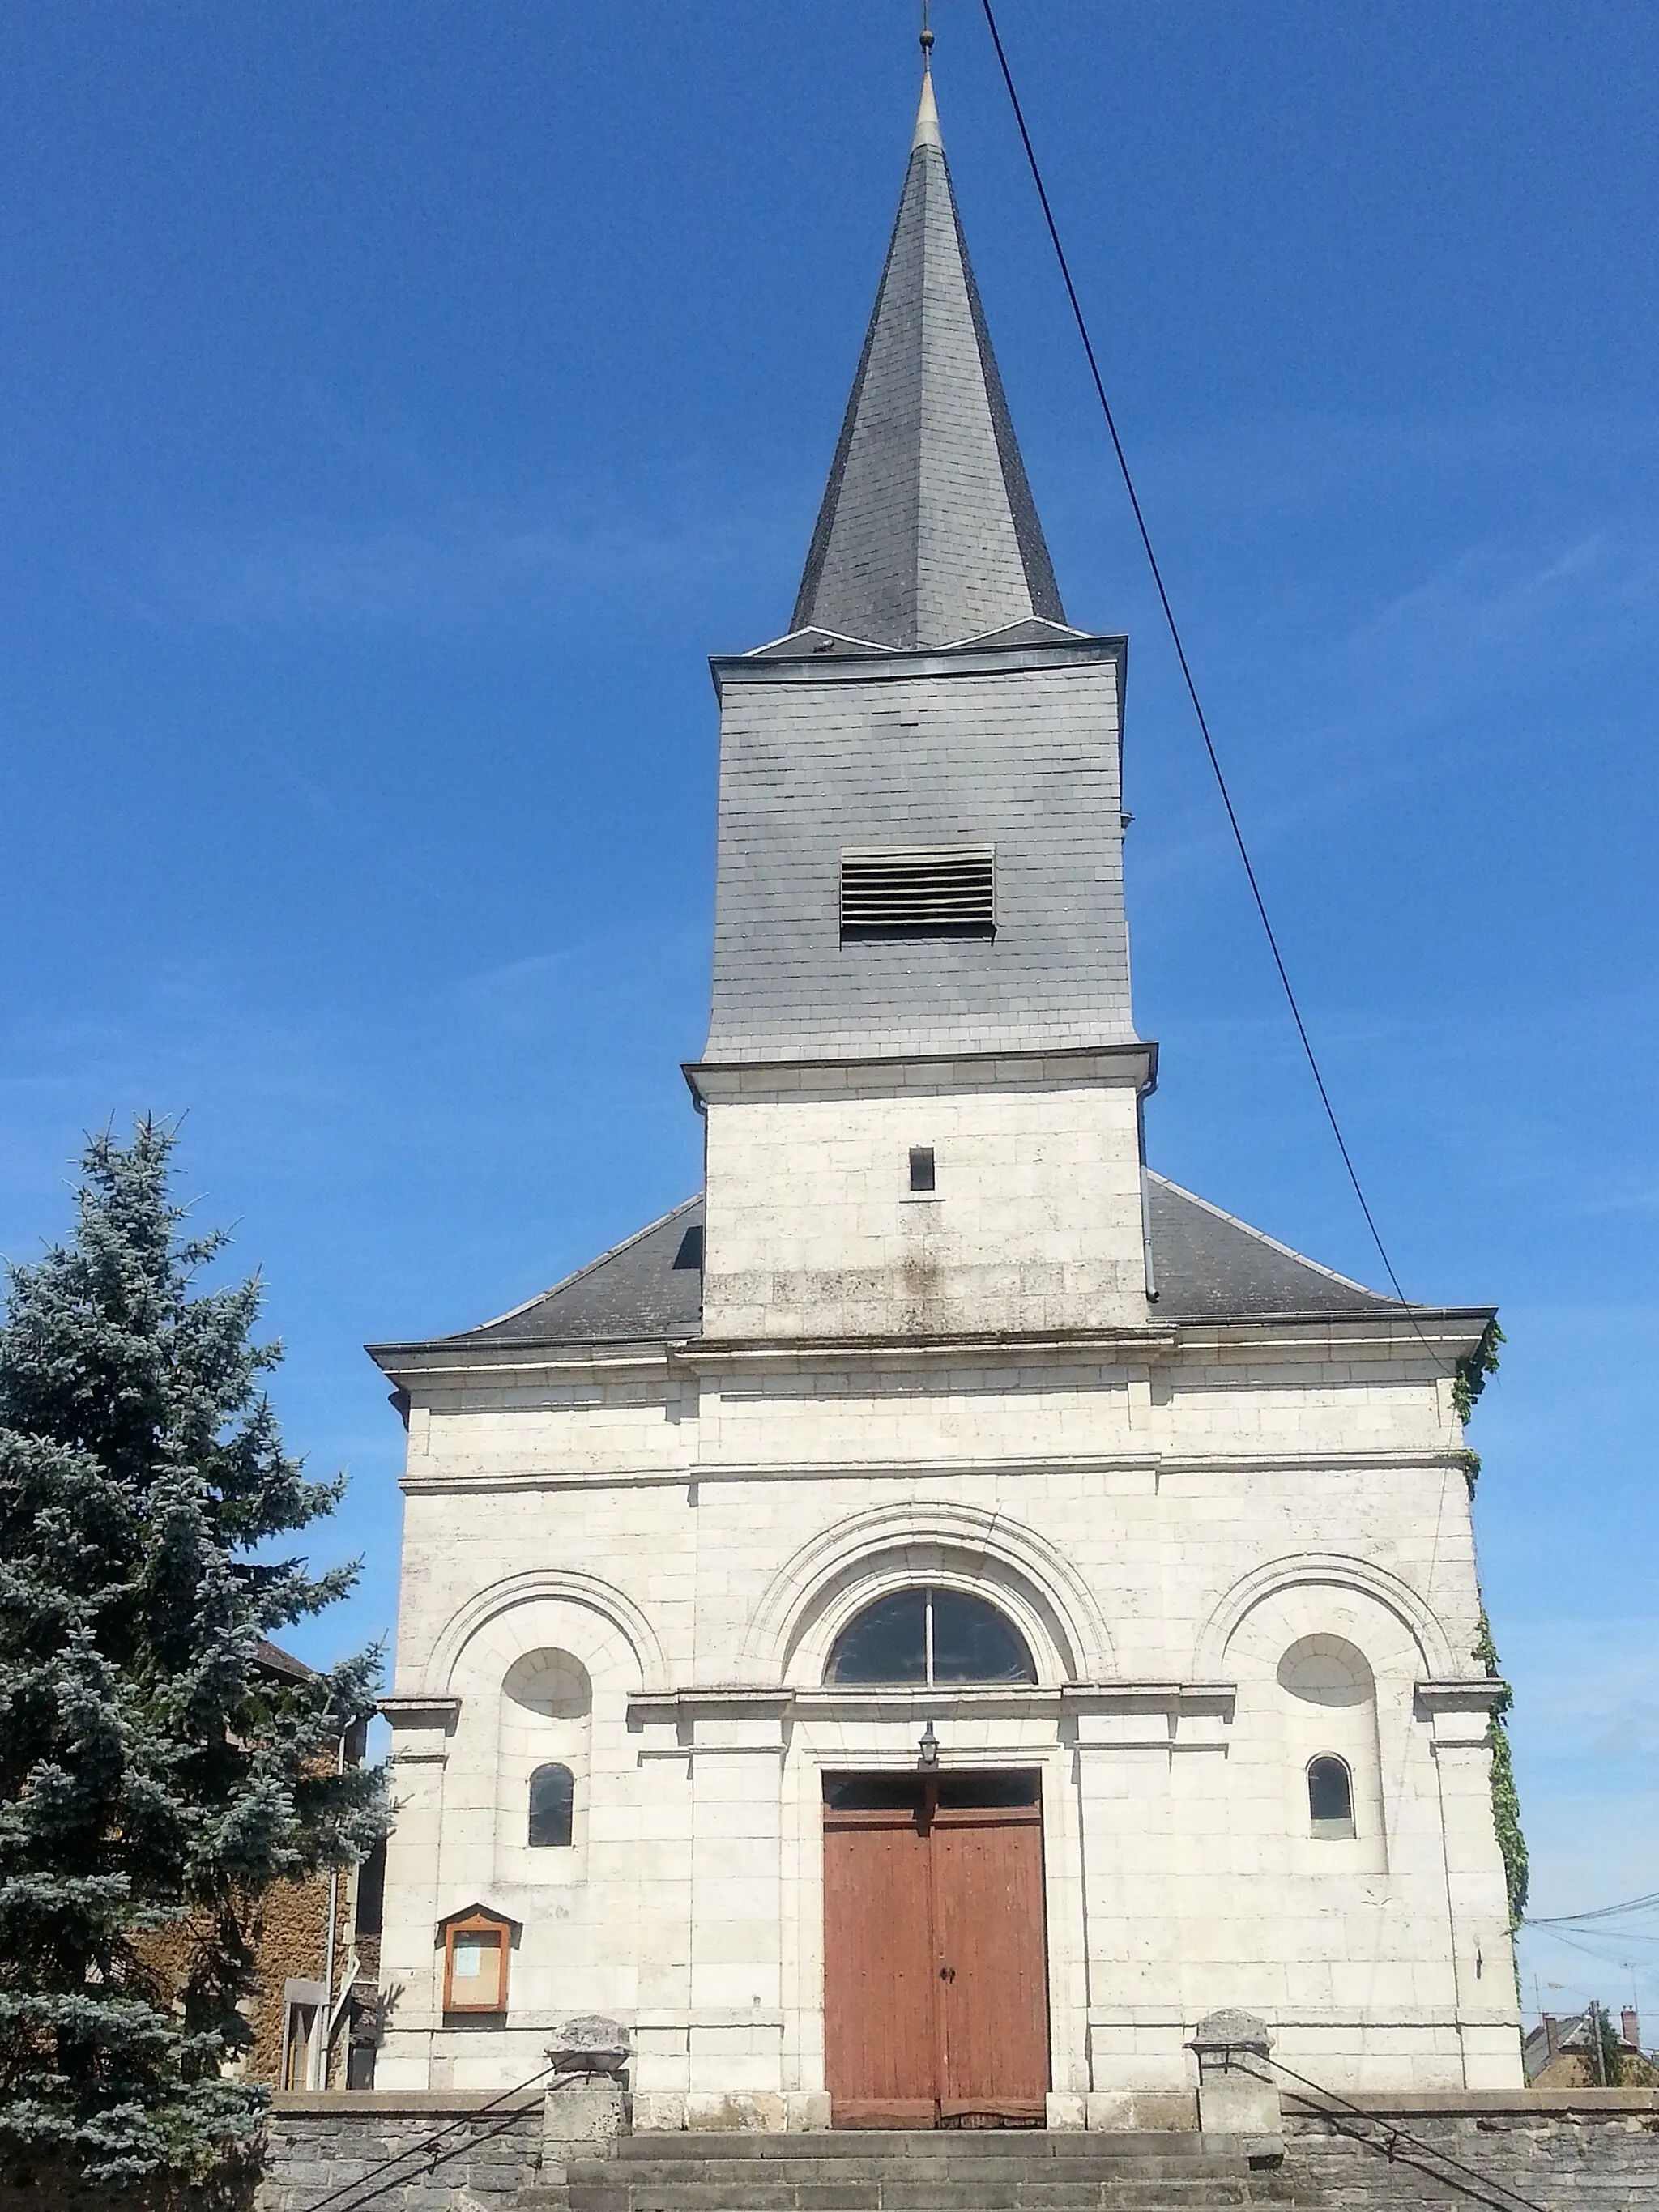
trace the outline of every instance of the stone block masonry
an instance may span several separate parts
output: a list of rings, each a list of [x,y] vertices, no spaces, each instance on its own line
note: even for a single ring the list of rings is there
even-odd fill
[[[1518,2096],[1435,2094],[1366,2097],[1364,2123],[1334,2122],[1286,2099],[1285,2174],[1298,2203],[1343,2212],[1395,2212],[1395,2208],[1459,2207],[1483,2203],[1512,2212],[1531,2204],[1548,2212],[1650,2212],[1659,2204],[1659,2096],[1650,2091],[1529,2092]],[[1451,2185],[1451,2169],[1443,2153],[1466,2167],[1467,2195]],[[1391,2157],[1354,2140],[1355,2133],[1395,2145]]]
[[[362,2092],[326,2095],[291,2093],[276,2097],[269,2125],[267,2168],[256,2200],[257,2212],[303,2212],[329,2198],[331,2212],[349,2212],[374,2189],[374,2212],[510,2212],[520,2192],[540,2179],[544,2101],[539,2094],[506,2101],[491,2113],[479,2113],[486,2097],[460,2094]],[[0,2212],[23,2212],[23,2207],[5,2205]]]

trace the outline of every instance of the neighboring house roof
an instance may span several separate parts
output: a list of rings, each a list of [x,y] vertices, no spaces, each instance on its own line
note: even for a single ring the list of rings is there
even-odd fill
[[[313,1671],[309,1666],[268,1639],[259,1638],[254,1648],[253,1662],[256,1667],[268,1673],[298,1680],[311,1679]]]
[[[1149,1226],[1159,1322],[1243,1321],[1401,1315],[1407,1309],[1318,1265],[1161,1176],[1148,1175]],[[662,1342],[701,1333],[703,1200],[694,1197],[519,1309],[471,1329],[428,1341],[454,1348],[575,1344]],[[376,1355],[424,1347],[405,1345],[370,1347]]]
[[[1569,2061],[1576,2067],[1588,2068],[1593,2062],[1588,2013],[1552,2016],[1547,2025],[1542,2021],[1523,2036],[1522,2043],[1523,2069],[1528,2086],[1548,2078],[1551,2069],[1560,2061]],[[1632,2031],[1636,2019],[1633,2013],[1622,2015],[1620,2033],[1614,2037],[1622,2059],[1640,2062],[1644,2069],[1652,2064]]]

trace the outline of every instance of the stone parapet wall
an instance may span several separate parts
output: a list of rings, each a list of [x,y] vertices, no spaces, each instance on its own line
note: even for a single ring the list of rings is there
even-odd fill
[[[1364,2118],[1326,2116],[1310,2100],[1285,2098],[1285,2172],[1301,2203],[1341,2212],[1398,2212],[1398,2208],[1457,2207],[1483,2203],[1509,2212],[1533,2204],[1546,2212],[1648,2212],[1659,2204],[1659,2093],[1644,2089],[1370,2095],[1363,2100]],[[1455,2170],[1443,2154],[1459,2162],[1467,2195],[1451,2185]],[[1391,2156],[1354,2138],[1394,2148]]]
[[[508,2212],[519,2191],[537,2183],[543,2133],[543,2097],[509,2099],[487,2115],[478,2112],[485,2100],[475,2094],[359,2092],[324,2094],[285,2094],[275,2097],[268,2128],[269,2155],[256,2212],[303,2212],[350,2183],[385,2191],[374,2197],[374,2212],[453,2212],[459,2203],[471,2212]],[[336,2198],[329,2212],[351,2212],[356,2191]]]
[[[1483,2202],[1512,2212],[1528,2203],[1548,2212],[1650,2212],[1659,2204],[1659,2091],[1571,2090],[1513,2093],[1452,2092],[1368,2095],[1362,2115],[1330,2116],[1310,2100],[1285,2099],[1285,2179],[1310,2212],[1420,2212]],[[544,2104],[539,2094],[506,2101],[496,2112],[481,2115],[477,2098],[441,2092],[283,2094],[272,2100],[265,2175],[257,2191],[257,2212],[307,2212],[337,2191],[330,2212],[349,2212],[374,2190],[374,2212],[512,2212],[517,2192],[543,2181]],[[211,2192],[166,2189],[115,2197],[93,2192],[42,2165],[28,2177],[0,2174],[0,2212],[251,2212],[246,2184]],[[1468,2195],[1451,2188],[1443,2152],[1468,2167]],[[1395,2145],[1392,2159],[1354,2138]],[[1501,2186],[1482,2193],[1476,2175]]]

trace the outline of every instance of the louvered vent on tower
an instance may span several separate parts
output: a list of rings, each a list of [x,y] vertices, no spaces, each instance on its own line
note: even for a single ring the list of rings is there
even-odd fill
[[[994,847],[987,845],[846,849],[842,854],[841,934],[842,940],[911,936],[992,935],[994,929]]]

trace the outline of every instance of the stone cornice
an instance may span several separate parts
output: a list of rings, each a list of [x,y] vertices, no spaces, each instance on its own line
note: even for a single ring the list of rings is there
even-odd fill
[[[839,1365],[957,1365],[975,1358],[1006,1364],[1085,1358],[1137,1366],[1195,1354],[1219,1365],[1253,1358],[1350,1361],[1367,1356],[1451,1361],[1474,1347],[1492,1314],[1492,1308],[1416,1310],[1413,1312],[1227,1318],[1162,1317],[1154,1304],[1149,1326],[1053,1331],[983,1330],[950,1334],[724,1339],[693,1336],[642,1342],[466,1346],[463,1342],[376,1345],[371,1353],[386,1374],[410,1392],[463,1382],[470,1391],[491,1384],[503,1390],[532,1389],[540,1382],[651,1381],[677,1370],[695,1374],[793,1365],[803,1371]]]
[[[683,1064],[683,1072],[698,1107],[745,1098],[799,1098],[1012,1088],[1024,1091],[1107,1086],[1149,1091],[1157,1084],[1158,1044],[1130,1037],[1079,1047],[1052,1047],[884,1056],[829,1056],[707,1060]]]
[[[430,1494],[723,1482],[949,1480],[966,1476],[1131,1475],[1158,1484],[1171,1474],[1309,1473],[1315,1475],[1462,1468],[1462,1454],[1453,1447],[1413,1450],[1163,1453],[1154,1449],[1115,1452],[945,1458],[770,1461],[703,1459],[691,1456],[665,1463],[599,1468],[574,1465],[511,1466],[495,1457],[487,1468],[444,1467],[432,1473],[408,1472],[401,1482],[405,1492]]]
[[[726,1338],[702,1337],[679,1340],[672,1348],[676,1362],[694,1372],[715,1374],[744,1369],[774,1370],[792,1365],[812,1369],[839,1364],[947,1364],[956,1367],[978,1358],[1005,1365],[1010,1358],[1082,1356],[1114,1364],[1140,1364],[1166,1356],[1178,1342],[1176,1328],[1126,1327],[1037,1333],[989,1330],[921,1336]]]
[[[1208,1352],[1218,1360],[1259,1352],[1278,1358],[1346,1358],[1357,1352],[1413,1352],[1421,1360],[1461,1356],[1476,1345],[1497,1310],[1492,1308],[1455,1309],[1412,1308],[1352,1314],[1317,1314],[1212,1318],[1170,1316],[1180,1352]]]
[[[629,1727],[657,1724],[695,1733],[700,1723],[715,1723],[726,1735],[734,1725],[750,1729],[756,1749],[780,1741],[784,1723],[861,1717],[893,1721],[1054,1718],[1128,1720],[1140,1723],[1155,1714],[1165,1719],[1156,1742],[1167,1743],[1178,1718],[1231,1719],[1237,1688],[1230,1682],[1089,1680],[1045,1684],[818,1685],[797,1686],[690,1686],[629,1697]],[[684,1756],[698,1747],[728,1750],[744,1747],[724,1741],[710,1745],[684,1741],[655,1750],[655,1756]],[[1140,1748],[1138,1736],[1102,1738],[1097,1748]]]
[[[397,1730],[453,1730],[462,1708],[459,1697],[427,1694],[391,1694],[376,1699],[376,1710]]]

